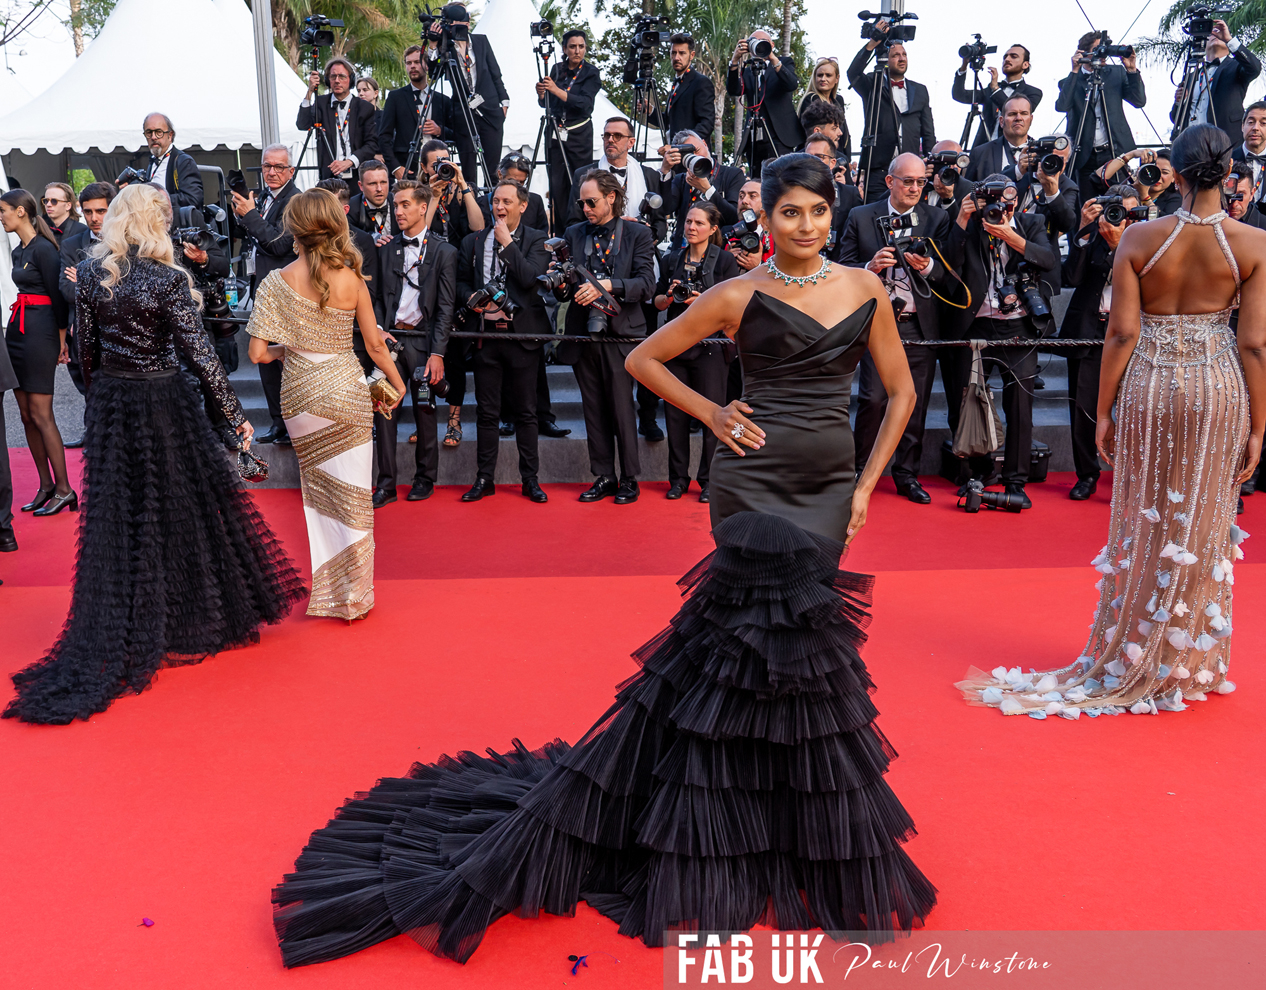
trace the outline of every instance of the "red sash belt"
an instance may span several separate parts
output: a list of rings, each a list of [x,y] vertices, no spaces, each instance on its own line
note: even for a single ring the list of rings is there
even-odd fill
[[[25,310],[28,306],[52,306],[52,299],[47,295],[19,294],[11,308],[9,319],[11,325],[16,318],[18,321],[19,331],[24,334],[25,330],[24,324]]]

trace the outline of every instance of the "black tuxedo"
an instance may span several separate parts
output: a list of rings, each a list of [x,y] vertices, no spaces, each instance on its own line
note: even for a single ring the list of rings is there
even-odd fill
[[[1035,112],[1042,98],[1042,91],[1022,80],[1012,85],[1000,79],[999,89],[990,90],[986,82],[977,93],[977,99],[982,108],[982,118],[972,145],[974,147],[1000,136],[1000,122],[1006,102],[1016,96],[1028,97],[1031,108]],[[955,75],[952,90],[952,98],[958,102],[970,105],[972,101],[972,90],[966,86],[966,70],[958,70]],[[1003,86],[1010,87],[1012,91],[1009,96]]]
[[[346,121],[346,155],[341,151],[337,112],[333,106],[333,93],[315,96],[308,106],[300,106],[295,126],[304,131],[319,123],[321,129],[312,135],[312,142],[317,149],[320,179],[334,177],[329,167],[334,160],[353,158],[354,164],[367,161],[379,153],[378,133],[375,124],[375,106],[352,93],[347,96]],[[338,176],[345,179],[356,175],[354,168]]]
[[[385,223],[379,224],[363,193],[358,192],[350,198],[348,216],[349,226],[377,237],[384,232],[393,236],[399,232],[395,217],[394,200],[390,194],[380,211],[376,211],[382,218]],[[385,210],[385,217],[381,214]]]
[[[1242,43],[1235,53],[1225,56],[1208,77],[1209,101],[1203,121],[1222,128],[1236,146],[1241,144],[1244,107],[1248,85],[1260,75],[1262,68],[1260,59]],[[1184,85],[1191,93],[1199,73],[1199,67],[1184,80]],[[1176,99],[1170,111],[1170,121],[1185,127],[1188,122],[1176,120],[1179,105]]]
[[[1123,101],[1142,109],[1146,103],[1145,85],[1140,72],[1129,73],[1122,65],[1105,65],[1102,70],[1105,121],[1111,141],[1109,145],[1096,145],[1096,128],[1093,110],[1081,131],[1081,138],[1075,158],[1066,166],[1081,188],[1083,200],[1093,196],[1093,172],[1112,158],[1136,147],[1135,140],[1124,114]],[[1076,142],[1086,102],[1089,75],[1078,69],[1060,81],[1055,111],[1067,114],[1066,131],[1071,141]]]
[[[1245,150],[1242,140],[1236,142],[1232,150],[1233,162],[1244,163],[1250,158],[1250,153]],[[1261,203],[1266,196],[1266,176],[1263,176],[1254,201]],[[1176,187],[1172,186],[1158,200],[1158,205],[1163,197],[1172,192],[1177,199],[1174,209],[1181,207],[1181,196],[1177,192]],[[1259,169],[1266,168],[1266,150],[1259,156],[1252,156],[1255,160],[1255,164],[1259,164]],[[1175,210],[1169,209],[1165,215],[1171,214]]]
[[[381,113],[378,134],[379,151],[393,176],[396,169],[405,166],[418,126],[418,120],[425,94],[420,94],[410,84],[390,92]],[[445,141],[455,140],[453,108],[449,97],[431,87],[430,117],[440,128],[440,135],[422,135],[418,143],[419,153],[413,161],[412,174],[405,177],[415,178],[420,164],[420,147],[433,136]]]
[[[835,182],[836,197],[832,209],[832,229],[835,241],[834,248],[827,253],[827,257],[834,261],[840,262],[846,222],[853,209],[862,205],[862,197],[855,185]]]
[[[445,354],[454,317],[456,293],[457,250],[442,238],[431,234],[426,237],[425,252],[418,267],[408,277],[417,283],[421,319],[413,329],[418,332],[398,336],[404,348],[398,357],[398,368],[408,386],[417,429],[414,481],[436,482],[438,473],[438,443],[434,404],[419,401],[418,388],[411,378],[415,369],[425,366],[430,356]],[[398,234],[379,248],[381,310],[386,331],[393,334],[399,322],[398,314],[405,285],[405,249],[403,234]],[[393,490],[397,482],[396,460],[397,416],[389,420],[375,412],[375,445],[378,458],[377,487]]]
[[[1016,151],[1009,146],[1005,138],[1000,135],[998,138],[976,145],[970,152],[970,163],[963,177],[974,183],[984,180],[988,175],[998,173],[1005,174],[1014,181],[1018,175],[1015,166]]]
[[[675,78],[666,95],[662,112],[658,109],[650,115],[650,122],[661,129],[668,140],[680,130],[694,130],[705,142],[709,141],[715,126],[715,88],[711,80],[701,72],[691,69],[680,78]]]
[[[878,79],[879,108],[872,108],[871,103],[876,90],[876,70],[868,73],[864,70],[874,52],[863,46],[847,69],[847,77],[850,85],[862,98],[864,122],[876,121],[876,142],[873,148],[862,148],[859,154],[859,168],[866,172],[866,199],[872,200],[886,195],[885,175],[889,164],[898,154],[907,152],[923,155],[929,153],[936,142],[930,99],[926,86],[908,79],[903,80],[907,96],[907,110],[902,114],[893,100],[892,87],[885,78]]]
[[[1046,199],[1034,169],[1017,179],[1017,200],[1024,212],[1037,214],[1045,218],[1049,240],[1054,248],[1059,235],[1071,233],[1079,221],[1081,202],[1080,187],[1065,171],[1060,171],[1058,185],[1059,195],[1051,199]]]
[[[68,217],[64,224],[59,227],[54,225],[45,215],[44,219],[57,241],[59,248],[64,239],[79,234],[88,229],[86,225],[82,222],[73,218]]]
[[[266,194],[256,190],[256,208],[242,216],[233,215],[233,222],[244,239],[243,255],[254,255],[255,272],[251,285],[252,297],[255,289],[272,270],[284,267],[297,258],[293,248],[293,237],[282,227],[282,218],[286,204],[298,192],[292,180],[279,189],[265,210]],[[281,414],[280,393],[282,370],[281,362],[274,361],[257,365],[274,429],[285,432],[285,424]]]
[[[490,481],[495,480],[504,394],[506,400],[505,419],[515,422],[520,474],[522,480],[536,479],[539,470],[537,398],[536,391],[542,341],[512,341],[491,339],[476,341],[473,356],[477,411],[477,475]],[[504,273],[507,295],[519,308],[510,319],[493,320],[465,308],[466,327],[473,331],[537,335],[553,332],[536,277],[544,274],[550,262],[543,231],[525,226],[521,221],[508,245],[493,244],[492,273]],[[491,228],[469,234],[461,244],[456,288],[459,305],[464,307],[471,294],[485,285],[485,254],[488,238],[494,236]]]
[[[362,273],[365,279],[377,321],[381,324],[383,319],[381,289],[381,278],[379,252],[373,235],[349,224],[349,232],[354,243],[362,255]],[[357,331],[353,340],[363,349],[363,344]]]
[[[738,196],[747,177],[742,170],[733,166],[717,164],[709,181],[715,190],[706,201],[715,205],[721,214],[723,227],[738,223]],[[684,226],[686,217],[691,207],[704,199],[703,195],[688,185],[685,174],[678,174],[659,189],[664,200],[663,213],[675,217],[673,240],[674,246],[680,247],[684,242]]]
[[[805,136],[793,103],[793,96],[800,84],[791,58],[782,59],[780,69],[776,72],[770,64],[760,77],[746,64],[741,70],[732,65],[727,70],[726,87],[728,95],[742,100],[747,107],[759,107],[759,114],[772,143],[762,140],[751,142],[745,150],[750,166],[749,172],[755,177],[759,177],[761,163],[765,158],[781,156],[803,145]]]
[[[615,477],[616,445],[618,441],[622,477],[635,481],[640,469],[632,378],[623,366],[633,344],[563,342],[557,347],[556,358],[561,362],[574,364],[574,372],[581,391],[591,469],[597,477]],[[590,270],[599,279],[611,279],[611,295],[621,304],[621,312],[607,321],[612,335],[640,337],[646,332],[646,317],[641,303],[651,300],[655,289],[655,248],[652,234],[647,225],[617,217],[598,233],[588,222],[569,226],[564,235],[574,261]],[[564,328],[567,335],[590,336],[587,321],[591,308],[569,304]],[[602,254],[595,246],[595,236],[604,244]]]
[[[204,189],[197,163],[190,155],[173,147],[170,152],[165,178],[165,187],[171,199],[173,211],[185,206],[201,208],[204,204]],[[152,179],[158,161],[151,156],[146,172]]]
[[[670,213],[662,173],[640,162],[630,156],[626,161],[626,169],[637,167],[641,169],[647,193],[657,193],[665,197],[665,203],[658,212],[651,215],[652,222],[656,228],[656,240],[661,239],[667,228],[666,218]],[[579,199],[579,191],[584,175],[591,170],[598,169],[603,160],[599,159],[581,165],[575,169],[571,179],[571,197],[569,210],[566,216],[567,228],[586,221]],[[640,202],[626,202],[625,214],[632,217],[639,216]],[[626,180],[622,180],[622,184],[626,185]]]
[[[472,113],[489,169],[493,169],[501,157],[505,116],[501,103],[510,99],[502,78],[500,68],[487,36],[480,34],[470,34],[467,55],[474,63],[475,83],[473,93],[482,97],[482,102]],[[475,157],[473,139],[467,132],[465,122],[458,107],[454,106],[454,128],[463,172],[468,183],[477,184],[481,182]],[[433,59],[429,48],[426,53],[430,80],[442,79],[439,57]],[[454,44],[454,53],[457,59],[457,75],[462,75],[463,57]],[[454,92],[453,100],[461,98]]]
[[[1097,222],[1069,236],[1069,255],[1064,265],[1064,281],[1075,288],[1059,333],[1060,339],[1078,339],[1102,341],[1105,336],[1108,315],[1100,312],[1102,293],[1111,276],[1115,253],[1098,234]],[[1095,346],[1065,350],[1068,367],[1068,398],[1074,465],[1079,479],[1093,481],[1099,477],[1100,469],[1095,439],[1102,348]],[[1080,243],[1081,237],[1089,235],[1085,246]]]

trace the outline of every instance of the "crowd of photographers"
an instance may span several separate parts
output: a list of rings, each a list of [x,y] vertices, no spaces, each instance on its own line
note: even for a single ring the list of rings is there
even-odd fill
[[[533,24],[548,195],[527,189],[537,163],[517,153],[498,160],[508,98],[495,54],[459,4],[449,4],[402,57],[409,81],[378,104],[379,86],[340,56],[312,75],[296,123],[308,131],[323,186],[340,197],[365,264],[376,313],[410,385],[415,465],[408,500],[428,499],[437,481],[440,447],[460,444],[467,370],[475,384],[477,471],[465,502],[491,496],[500,437],[515,436],[523,495],[540,503],[538,437],[567,435],[552,413],[545,361],[572,364],[581,395],[593,483],[580,500],[630,503],[639,497],[639,436],[659,442],[658,400],[624,371],[628,340],[597,344],[568,338],[640,338],[689,306],[709,286],[751,270],[772,254],[760,202],[761,163],[799,150],[821,159],[837,178],[828,259],[877,273],[888,289],[919,397],[891,467],[897,491],[919,505],[932,501],[918,479],[926,420],[938,364],[949,401],[950,430],[959,431],[959,397],[976,374],[1000,373],[1006,426],[1002,454],[967,461],[960,496],[999,480],[1006,490],[993,503],[1018,511],[1031,505],[1024,487],[1040,464],[1031,439],[1042,339],[1086,340],[1087,347],[1065,349],[1077,500],[1093,495],[1101,467],[1093,444],[1100,354],[1110,301],[1113,252],[1127,226],[1180,208],[1166,149],[1139,149],[1121,108],[1147,101],[1133,50],[1092,31],[1081,38],[1054,103],[1067,122],[1062,134],[1032,135],[1033,114],[1044,93],[1030,82],[1029,49],[1013,44],[982,82],[986,58],[997,50],[977,39],[963,48],[951,95],[970,108],[961,142],[936,139],[927,87],[910,78],[910,20],[873,18],[863,26],[864,44],[843,73],[835,58],[818,59],[804,89],[792,59],[780,59],[768,34],[756,31],[733,49],[725,87],[747,110],[731,166],[709,154],[718,97],[708,76],[694,69],[694,39],[639,22],[625,74],[636,92],[636,114],[600,122],[601,157],[593,161],[595,99],[601,83],[582,30],[563,33],[557,61],[549,22]],[[1203,120],[1225,128],[1236,144],[1229,209],[1235,218],[1266,228],[1259,206],[1266,177],[1266,101],[1243,105],[1261,63],[1211,16],[1196,25],[1204,59],[1191,61],[1170,113],[1176,127]],[[118,182],[153,181],[171,196],[181,257],[208,295],[207,324],[230,371],[238,362],[220,279],[230,273],[224,242],[204,229],[202,186],[194,159],[175,149],[172,122],[156,113],[144,121],[151,165],[123,173]],[[295,189],[295,165],[286,146],[265,148],[259,188],[230,172],[231,229],[248,289],[296,256],[281,217]],[[714,437],[673,407],[665,409],[671,500],[683,497],[694,480],[705,502]],[[741,395],[741,372],[729,341],[708,339],[669,364],[675,374],[720,404]],[[114,187],[96,182],[78,196],[87,229],[53,225],[63,239],[64,294],[73,297],[73,267],[95,237]],[[859,471],[874,444],[887,397],[868,357],[860,367],[856,432]],[[397,499],[396,422],[376,415],[376,508]],[[257,440],[287,444],[277,363],[259,366],[272,424]],[[856,141],[847,128],[841,87],[846,83],[859,96],[866,128]],[[674,71],[666,93],[649,84],[656,45],[664,45]],[[934,346],[949,339],[1033,342],[983,351]],[[640,154],[639,138],[648,126],[662,131],[668,143]],[[1060,325],[1052,316],[1052,298],[1067,286],[1074,290]],[[690,434],[702,432],[702,457],[690,464]],[[437,410],[448,407],[442,441]]]

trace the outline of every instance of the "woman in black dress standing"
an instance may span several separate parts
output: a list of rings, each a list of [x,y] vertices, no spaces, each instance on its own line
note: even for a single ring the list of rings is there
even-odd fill
[[[39,491],[21,510],[40,516],[56,514],[64,508],[77,509],[79,500],[69,484],[63,443],[53,412],[54,379],[57,365],[67,360],[66,342],[69,308],[59,290],[60,261],[57,239],[39,213],[34,198],[26,190],[16,189],[0,195],[0,224],[6,232],[17,234],[21,244],[12,251],[12,276],[19,294],[10,312],[5,338],[10,360],[19,382],[14,391],[28,445],[39,475]]]
[[[92,257],[77,266],[76,329],[87,392],[84,441],[84,501],[69,614],[60,636],[44,658],[12,677],[18,694],[3,711],[3,717],[61,725],[104,711],[119,694],[143,691],[161,667],[195,663],[215,653],[257,640],[259,625],[280,621],[306,592],[295,568],[263,520],[211,428],[200,391],[180,373],[178,349],[247,443],[253,433],[200,319],[201,300],[188,273],[173,262],[170,202],[162,191],[142,183],[126,187],[112,202]]]
[[[868,498],[914,407],[915,393],[886,292],[878,278],[863,270],[834,267],[819,255],[830,232],[834,182],[824,163],[804,154],[785,156],[762,169],[762,194],[776,250],[770,264],[715,286],[629,355],[629,371],[715,432],[721,441],[711,480],[717,549],[679,582],[688,598],[669,626],[634,654],[643,669],[620,687],[614,703],[573,748],[557,741],[534,753],[522,746],[488,758],[469,753],[422,765],[348,802],[311,841],[273,896],[284,963],[292,967],[344,955],[405,931],[436,954],[465,962],[491,923],[506,914],[572,913],[579,898],[619,923],[621,933],[658,946],[671,930],[743,931],[761,922],[778,928],[857,932],[878,943],[927,916],[937,892],[901,848],[914,824],[883,778],[894,750],[874,724],[873,683],[860,657],[871,578],[838,570],[844,546],[864,524]],[[747,401],[721,406],[682,384],[664,365],[719,329],[735,338],[744,365]],[[854,492],[848,407],[852,373],[868,349],[891,396],[874,453]]]
[[[707,288],[741,274],[734,256],[722,248],[720,212],[715,205],[702,200],[688,211],[684,225],[685,247],[669,251],[660,267],[660,279],[653,305],[660,310],[667,310],[667,320],[677,319]],[[723,405],[728,373],[727,356],[732,360],[733,350],[721,342],[702,341],[667,363],[669,370],[687,385],[714,401]],[[680,499],[689,488],[690,428],[691,418],[675,406],[668,404],[665,413],[667,432],[670,487],[666,497],[671,500]],[[709,468],[716,446],[716,439],[709,430],[703,437],[701,456],[696,474],[701,502],[709,502]],[[702,288],[687,293],[682,301],[677,300],[690,282]]]

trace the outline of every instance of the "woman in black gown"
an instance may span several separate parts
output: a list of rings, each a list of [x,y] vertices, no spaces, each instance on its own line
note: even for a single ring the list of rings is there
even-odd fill
[[[59,289],[60,268],[58,242],[43,218],[39,216],[33,195],[19,188],[0,195],[0,223],[6,232],[18,234],[20,244],[12,251],[12,277],[19,294],[10,312],[4,340],[19,384],[14,391],[29,449],[36,466],[40,484],[35,497],[21,509],[42,517],[78,507],[77,495],[69,485],[63,441],[53,411],[54,380],[58,363],[67,360],[66,341],[69,309]]]
[[[164,193],[144,184],[128,186],[112,202],[92,257],[77,266],[77,331],[87,395],[84,441],[83,502],[70,610],[61,634],[47,656],[12,677],[18,694],[3,711],[3,718],[62,725],[104,711],[119,694],[143,691],[160,667],[199,662],[210,654],[258,640],[258,626],[281,620],[305,593],[297,571],[261,517],[214,434],[203,408],[202,394],[179,373],[178,348],[216,399],[228,420],[248,442],[252,432],[199,316],[200,300],[187,273],[173,262],[170,205]]]
[[[580,898],[619,923],[621,932],[657,946],[671,929],[737,931],[763,922],[782,928],[857,932],[879,942],[922,919],[935,904],[935,889],[902,850],[914,824],[882,778],[895,753],[874,723],[870,676],[860,658],[871,578],[838,570],[844,546],[864,524],[868,497],[914,406],[914,391],[886,293],[877,278],[862,270],[833,268],[818,255],[829,234],[834,186],[827,168],[812,156],[792,154],[764,167],[761,191],[776,249],[774,264],[712,288],[629,356],[630,371],[713,430],[721,441],[711,479],[717,549],[680,581],[687,600],[668,627],[634,654],[643,670],[620,687],[614,702],[574,748],[557,741],[533,753],[522,747],[489,758],[467,753],[413,769],[348,802],[311,840],[273,897],[284,963],[291,967],[338,957],[405,931],[434,953],[465,962],[492,922],[503,915],[572,914]],[[664,363],[720,328],[735,338],[744,365],[747,399],[722,407],[687,388]],[[848,413],[850,376],[867,347],[891,396],[875,452],[854,493]]]

